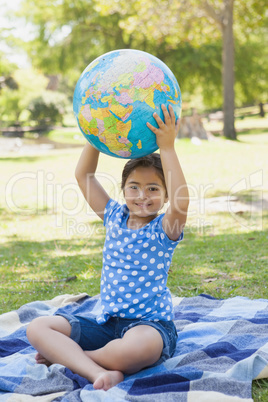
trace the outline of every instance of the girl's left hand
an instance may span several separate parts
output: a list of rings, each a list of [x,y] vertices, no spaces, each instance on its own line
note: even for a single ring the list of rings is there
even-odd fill
[[[163,121],[156,112],[153,115],[158,125],[158,128],[154,127],[153,125],[148,122],[147,123],[148,128],[156,135],[156,141],[159,148],[163,150],[173,148],[175,139],[178,133],[179,127],[179,118],[176,122],[176,118],[173,109],[171,105],[169,105],[169,110],[163,105],[161,106],[164,116],[164,123]]]

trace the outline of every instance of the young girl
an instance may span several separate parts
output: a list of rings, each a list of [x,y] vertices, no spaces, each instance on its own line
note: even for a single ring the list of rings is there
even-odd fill
[[[30,323],[27,330],[28,339],[38,352],[36,356],[37,363],[42,364],[60,363],[92,382],[95,389],[107,390],[123,380],[124,374],[132,374],[144,368],[161,363],[173,355],[176,345],[177,334],[173,321],[171,293],[166,286],[169,267],[175,247],[183,237],[183,228],[186,221],[189,198],[186,182],[174,148],[174,143],[178,127],[172,107],[167,110],[163,105],[164,121],[154,112],[158,128],[146,123],[156,136],[156,140],[161,154],[154,154],[127,162],[122,175],[122,188],[126,203],[122,205],[111,199],[94,175],[97,167],[99,152],[89,144],[86,144],[77,166],[76,177],[87,202],[103,221],[106,228],[106,237],[103,253],[103,265],[101,283],[101,312],[96,318],[64,315],[37,318]],[[169,204],[166,214],[157,214],[168,200]]]

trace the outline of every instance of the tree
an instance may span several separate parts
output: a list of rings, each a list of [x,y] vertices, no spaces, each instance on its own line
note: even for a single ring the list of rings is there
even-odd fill
[[[54,0],[23,0],[21,14],[36,28],[35,38],[26,44],[28,52],[35,66],[50,74],[60,73],[66,75],[74,83],[88,63],[98,56],[110,50],[122,48],[136,48],[150,52],[165,61],[178,78],[181,85],[184,99],[202,93],[203,99],[208,107],[222,107],[224,97],[224,134],[235,139],[234,120],[234,53],[233,31],[235,38],[236,52],[238,56],[243,47],[248,63],[244,63],[237,57],[236,62],[239,67],[235,85],[238,102],[256,101],[265,86],[264,80],[259,81],[252,92],[243,84],[254,76],[257,70],[264,76],[264,51],[260,52],[257,64],[253,62],[252,52],[248,51],[255,43],[260,43],[257,38],[264,28],[265,0],[183,0],[127,0],[80,0],[76,2],[72,0],[62,0],[58,3]],[[248,66],[251,66],[250,76]],[[223,90],[224,96],[220,95]]]
[[[2,124],[4,125],[6,124],[5,119],[9,121],[17,121],[19,117],[21,111],[19,108],[20,96],[19,98],[18,90],[19,86],[16,80],[13,76],[16,66],[12,63],[7,60],[4,53],[0,51],[0,119]],[[1,31],[0,34],[1,37]]]
[[[222,72],[223,94],[224,135],[228,138],[232,139],[236,139],[235,122],[234,112],[235,108],[234,78],[234,47],[233,24],[233,14],[234,0],[223,0],[220,5],[220,9],[213,6],[207,1],[202,1],[201,4],[208,16],[210,16],[220,28],[222,33]]]
[[[14,90],[18,88],[18,86],[16,82],[12,76],[13,72],[16,70],[17,66],[13,63],[8,60],[4,51],[0,49],[0,90],[6,87],[7,87]],[[5,39],[4,29],[0,29],[0,39],[4,44],[6,37]]]
[[[220,31],[222,43],[222,63],[221,68],[222,76],[224,123],[224,135],[231,139],[236,139],[236,134],[234,122],[235,98],[235,69],[234,56],[235,52],[234,33],[234,2],[236,6],[236,27],[238,26],[237,32],[241,31],[245,32],[251,31],[262,25],[261,19],[265,14],[265,4],[263,0],[247,0],[246,6],[242,0],[198,0],[179,1],[165,0],[157,0],[153,1],[148,1],[140,7],[141,5],[139,1],[132,1],[136,11],[136,25],[133,21],[133,16],[124,21],[126,30],[133,33],[133,26],[139,26],[139,33],[143,32],[158,42],[155,50],[164,60],[168,58],[166,50],[169,43],[169,49],[177,45],[177,50],[179,51],[178,45],[183,47],[188,40],[195,49],[197,42],[201,51],[208,46],[208,41],[218,39],[216,29]],[[119,0],[111,9],[115,10],[120,5],[124,10],[124,3]],[[242,69],[246,70],[247,66],[245,64]],[[246,87],[241,90],[246,93]],[[252,20],[247,17],[253,16]],[[262,55],[258,56],[263,60]],[[125,9],[129,7],[129,2]],[[194,57],[190,58],[193,62]]]
[[[5,126],[10,124],[28,122],[29,120],[29,104],[31,104],[33,100],[44,95],[48,80],[43,74],[31,68],[26,69],[20,69],[13,72],[12,77],[16,84],[17,85],[15,89],[11,89],[6,85],[0,92],[0,120]],[[61,95],[61,100],[56,93],[51,94],[55,102],[58,102],[60,108],[63,95]]]
[[[127,48],[131,47],[131,38],[124,35],[123,30],[120,26],[120,22],[121,16],[119,12],[106,15],[102,12],[105,2],[102,7],[101,1],[95,0],[88,1],[82,0],[74,2],[73,0],[64,0],[60,2],[43,0],[23,0],[22,7],[19,15],[32,24],[35,30],[35,37],[24,45],[35,67],[41,68],[43,72],[50,74],[58,73],[65,74],[71,71],[75,72],[76,79],[90,61],[94,60],[98,56],[112,49]]]

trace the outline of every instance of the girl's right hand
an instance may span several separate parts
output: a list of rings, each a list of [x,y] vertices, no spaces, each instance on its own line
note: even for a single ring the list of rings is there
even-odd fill
[[[175,113],[171,105],[169,105],[169,110],[163,105],[161,106],[164,116],[164,122],[156,112],[153,115],[159,128],[154,127],[151,123],[147,123],[148,128],[156,135],[156,141],[158,146],[160,150],[173,149],[174,147],[175,138],[177,137],[179,126],[179,119],[176,121]]]

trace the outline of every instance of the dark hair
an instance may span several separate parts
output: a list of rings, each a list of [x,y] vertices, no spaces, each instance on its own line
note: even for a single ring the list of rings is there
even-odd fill
[[[164,174],[160,157],[161,156],[157,153],[152,153],[152,154],[139,158],[129,160],[124,167],[122,174],[122,176],[121,189],[124,190],[125,184],[127,179],[132,171],[139,167],[151,167],[155,168],[156,172],[162,181],[166,189]]]

